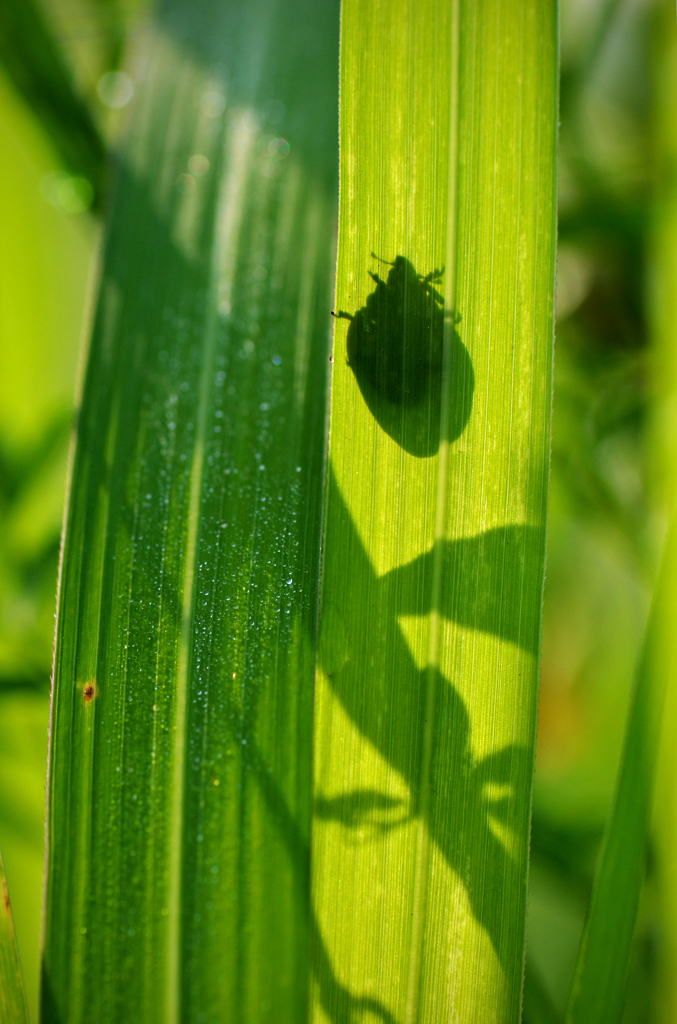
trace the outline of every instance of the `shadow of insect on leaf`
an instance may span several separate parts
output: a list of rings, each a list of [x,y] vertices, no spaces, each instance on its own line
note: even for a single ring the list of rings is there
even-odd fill
[[[474,919],[488,936],[511,985],[521,985],[521,968],[514,957],[513,936],[506,926],[507,902],[496,894],[521,892],[525,847],[513,838],[525,833],[530,773],[528,748],[514,742],[477,757],[472,714],[453,677],[417,665],[401,627],[401,618],[424,613],[431,606],[432,549],[378,577],[331,468],[328,483],[328,518],[326,543],[325,586],[340,592],[339,581],[350,579],[350,588],[320,629],[319,661],[333,695],[361,735],[409,788],[399,814],[423,815],[430,839],[465,889]],[[445,542],[437,550],[442,562],[441,618],[506,640],[535,656],[540,612],[539,595],[523,587],[532,567],[542,565],[544,538],[541,530],[526,526],[511,526]],[[392,823],[399,817],[389,792],[351,790],[315,803],[315,818],[339,820],[345,828],[356,830],[373,821]],[[435,780],[429,806],[421,806],[423,732],[416,724],[423,721],[430,686],[436,698],[433,719],[431,778]],[[364,621],[378,623],[378,631],[364,629]],[[351,843],[350,834],[339,841]]]
[[[289,852],[299,899],[307,908],[312,953],[312,967],[318,987],[319,1000],[327,1019],[333,1024],[363,1024],[367,1016],[384,1024],[398,1024],[397,1020],[383,1003],[373,997],[355,994],[337,977],[313,906],[310,900],[310,886],[306,884],[309,878],[310,860],[310,849],[301,829],[288,807],[284,796],[277,784],[274,773],[265,764],[254,737],[250,735],[250,743],[243,748],[243,760],[254,775],[270,812],[277,823],[284,842]],[[378,807],[391,807],[402,802],[374,791],[365,791],[347,794],[347,807],[356,797]],[[334,818],[336,806],[345,810],[346,798],[325,800],[327,816]]]
[[[333,314],[338,318],[350,320],[347,336],[347,360],[367,405],[383,430],[410,454],[420,458],[435,455],[442,439],[453,441],[459,437],[467,423],[472,405],[474,378],[471,359],[451,321],[454,317],[444,311],[444,298],[434,285],[444,276],[440,269],[421,276],[405,256],[397,255],[384,281],[377,273],[369,272],[376,286],[363,307],[353,314],[342,311]],[[449,341],[448,378],[451,391],[447,423],[441,422],[445,324]]]
[[[335,821],[352,831],[367,832],[362,838],[376,838],[393,830],[411,820],[411,815],[404,805],[404,801],[373,790],[366,789],[354,791],[334,797],[317,797],[314,806],[314,813],[316,818],[328,821]]]

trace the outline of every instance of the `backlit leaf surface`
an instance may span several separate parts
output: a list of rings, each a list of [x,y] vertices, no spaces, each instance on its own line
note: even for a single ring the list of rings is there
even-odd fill
[[[555,3],[532,0],[516,3],[421,0],[345,0],[342,13],[340,218],[325,558],[315,736],[316,797],[312,871],[316,916],[314,1021],[514,1022],[520,1015],[530,803],[535,737],[550,426],[557,98],[557,16]]]

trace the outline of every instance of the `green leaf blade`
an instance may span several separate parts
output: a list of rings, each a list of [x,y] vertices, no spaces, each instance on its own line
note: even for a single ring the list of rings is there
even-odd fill
[[[342,1020],[366,1010],[387,1021],[518,1019],[521,994],[528,836],[535,728],[548,469],[555,223],[555,162],[557,103],[557,26],[555,5],[385,4],[346,2],[342,19],[341,194],[326,556],[323,580],[322,672],[316,703],[317,824],[314,833],[313,888],[322,941],[317,962],[330,962],[334,974],[316,988],[316,1020]]]
[[[311,729],[335,203],[336,116],[331,103],[338,43],[338,11],[302,2],[292,7],[177,3],[161,9],[118,183],[79,422],[61,579],[50,778],[47,914],[43,1011],[46,1020],[148,1020],[298,1021],[307,1004]]]

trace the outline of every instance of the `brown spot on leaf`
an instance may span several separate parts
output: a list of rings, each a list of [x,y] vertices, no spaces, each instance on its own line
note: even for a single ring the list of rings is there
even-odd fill
[[[87,705],[94,699],[98,691],[95,681],[91,680],[84,684],[82,692],[84,701]]]
[[[9,928],[12,935],[14,935],[14,925],[12,917],[9,894],[8,891],[6,881],[3,876],[2,881],[2,885],[4,901],[5,912],[7,916],[9,924]]]

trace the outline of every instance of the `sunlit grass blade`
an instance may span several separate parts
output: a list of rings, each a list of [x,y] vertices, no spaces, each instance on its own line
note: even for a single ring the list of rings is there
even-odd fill
[[[2,902],[0,909],[0,1020],[5,1024],[28,1024],[23,983],[13,924],[10,902],[2,861],[0,856],[0,898]]]
[[[630,704],[624,746],[619,767],[615,794],[600,851],[589,909],[578,957],[566,1020],[568,1024],[616,1024],[622,1020],[623,1006],[632,941],[645,866],[646,849],[664,693],[677,668],[677,642],[675,638],[674,580],[677,575],[677,519],[668,537],[637,669],[633,696]]]
[[[652,152],[653,181],[652,200],[653,205],[647,281],[648,309],[651,332],[652,379],[651,431],[647,450],[650,455],[651,480],[654,502],[664,509],[670,509],[677,493],[677,401],[677,350],[675,335],[677,308],[677,179],[672,171],[677,162],[677,34],[675,30],[675,6],[668,0],[663,0],[656,9],[650,56],[653,77]],[[677,743],[677,676],[668,681],[664,712],[663,737],[658,766],[652,840],[660,894],[660,932],[661,950],[656,998],[665,1024],[677,1019]],[[676,576],[672,585],[677,594]]]
[[[67,170],[85,179],[93,190],[95,207],[101,203],[105,160],[105,147],[87,104],[76,92],[60,48],[35,0],[4,0],[0,5],[0,62],[13,84],[43,124]]]
[[[316,790],[313,887],[318,926],[314,1020],[335,1022],[371,1018],[395,1024],[446,1020],[512,1022],[520,1017],[529,823],[536,717],[550,427],[557,103],[557,15],[555,3],[344,0],[341,47],[341,187],[328,502],[315,746]]]
[[[108,236],[78,426],[60,582],[49,778],[46,932],[42,1008],[45,1023],[223,1021],[298,1024],[307,1009],[311,733],[337,173],[338,6],[304,0],[218,3],[175,0],[162,6],[146,48]]]

